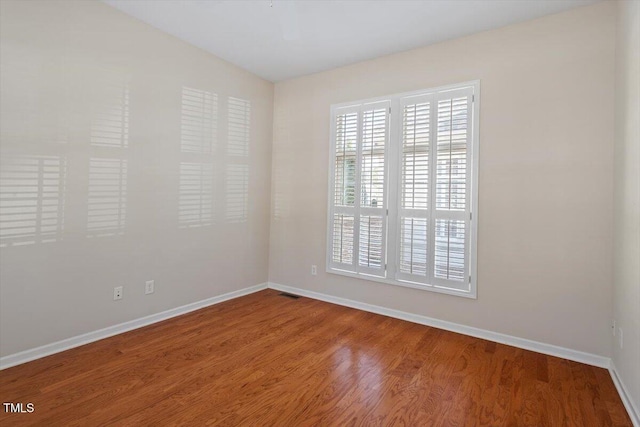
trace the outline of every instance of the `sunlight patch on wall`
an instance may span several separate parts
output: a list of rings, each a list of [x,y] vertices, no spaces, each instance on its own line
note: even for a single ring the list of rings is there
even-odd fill
[[[228,131],[227,154],[230,156],[249,156],[251,106],[250,101],[232,97],[228,97]]]
[[[249,167],[248,163],[249,157],[251,110],[251,101],[229,96],[227,105],[228,121],[227,162],[225,178],[225,220],[229,223],[239,223],[247,221],[248,211]]]
[[[128,85],[120,85],[112,84],[102,87],[98,95],[99,99],[94,107],[91,124],[91,129],[90,140],[92,145],[97,146],[120,148],[128,148],[129,138],[129,89]]]
[[[64,200],[66,176],[66,161],[64,157],[54,156],[17,156],[2,162],[0,169],[0,247],[27,245],[31,244],[55,242],[61,239],[64,226]]]
[[[179,204],[178,222],[180,228],[199,227],[208,226],[212,224],[213,220],[213,164],[207,163],[181,162],[180,167]]]
[[[188,153],[213,154],[216,148],[217,130],[218,99],[217,94],[202,90],[184,87],[182,89],[181,114],[181,151]]]
[[[225,204],[225,216],[227,222],[234,223],[246,222],[248,213],[249,166],[245,164],[228,164],[225,182],[225,193],[226,197]]]
[[[110,158],[90,158],[87,233],[88,237],[104,237],[124,234],[126,219],[127,177],[127,160]]]

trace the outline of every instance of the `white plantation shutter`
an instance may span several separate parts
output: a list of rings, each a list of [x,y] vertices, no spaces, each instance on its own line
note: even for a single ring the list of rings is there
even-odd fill
[[[397,278],[420,283],[428,283],[429,275],[429,256],[431,252],[429,248],[430,219],[429,212],[430,203],[429,198],[431,146],[431,96],[413,97],[401,100],[401,113],[402,117],[400,141],[401,145],[400,162],[400,199],[399,214],[400,226],[398,242],[398,254],[399,258]]]
[[[389,107],[388,101],[370,104],[353,106],[336,110],[333,116],[334,161],[332,165],[332,175],[330,217],[330,267],[372,275],[384,276],[386,260],[386,153],[389,131],[388,115]]]
[[[332,207],[330,223],[331,231],[331,265],[336,268],[355,271],[355,245],[356,201],[357,149],[359,137],[359,109],[355,108],[344,109],[335,115],[333,121],[335,144],[333,171],[333,182],[331,203]]]
[[[436,161],[434,182],[435,186],[432,196],[432,224],[434,236],[433,262],[431,283],[436,286],[466,289],[469,284],[470,191],[471,175],[471,135],[472,89],[466,89],[444,92],[436,96],[433,103],[437,115],[434,132],[434,144]]]
[[[400,100],[401,115],[400,136],[400,198],[398,210],[397,256],[398,260],[397,279],[455,290],[469,290],[470,218],[471,149],[472,137],[471,119],[473,96],[472,87],[418,96],[405,97]]]
[[[475,297],[475,278],[476,218],[472,218],[473,205],[477,202],[477,108],[478,82],[440,89],[390,97],[386,100],[332,108],[332,145],[328,231],[327,270],[349,275],[366,275],[374,280],[465,296]],[[388,219],[393,226],[387,231]]]
[[[388,122],[389,102],[382,102],[363,106],[362,113],[361,140],[359,146],[360,172],[359,178],[360,202],[358,271],[376,275],[384,275],[385,270],[386,204],[385,196],[386,180],[386,171],[385,164],[388,135]]]

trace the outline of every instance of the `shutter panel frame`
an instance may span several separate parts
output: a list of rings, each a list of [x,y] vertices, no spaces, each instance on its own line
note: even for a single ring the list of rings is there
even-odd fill
[[[430,278],[429,274],[431,249],[430,244],[429,231],[431,227],[430,222],[430,210],[431,202],[427,196],[425,208],[417,208],[415,201],[416,182],[415,177],[416,130],[419,117],[418,105],[422,105],[422,120],[427,120],[428,126],[426,131],[427,145],[424,152],[427,156],[427,195],[431,195],[431,181],[432,159],[431,148],[433,144],[432,131],[433,94],[423,94],[423,95],[403,97],[399,103],[399,116],[397,120],[399,126],[396,151],[399,153],[397,161],[399,179],[398,180],[397,191],[398,195],[396,227],[397,231],[396,244],[396,279],[425,286],[430,286]],[[412,106],[416,109],[412,111],[414,121],[413,132],[413,145],[414,151],[412,178],[413,176],[412,187],[411,207],[405,207],[404,197],[406,190],[406,184],[404,172],[407,126],[411,127],[411,123],[407,122],[407,108]],[[424,223],[426,227],[425,244],[425,275],[414,274],[414,250],[419,248],[414,247],[413,242],[421,233],[415,232],[415,224]],[[403,239],[407,234],[404,227],[410,221],[411,226],[410,272],[403,271]],[[427,114],[423,113],[426,108]]]
[[[333,269],[338,270],[356,272],[356,264],[358,257],[358,243],[357,238],[359,227],[357,214],[358,198],[358,163],[357,146],[360,139],[360,105],[353,105],[345,107],[337,108],[331,110],[331,153],[330,158],[333,160],[330,165],[329,196],[329,208],[327,242],[328,242],[327,261],[327,270]],[[336,205],[336,151],[339,146],[337,139],[338,125],[338,117],[343,116],[352,115],[356,113],[356,131],[355,142],[356,140],[355,161],[354,203],[352,207],[347,204]],[[345,243],[344,236],[344,222],[345,218],[353,218],[351,248],[351,262],[345,262],[336,261],[333,255],[336,245],[334,237],[338,234],[335,228],[337,219],[340,219],[342,227],[339,233],[341,237],[340,245],[341,251],[344,250]],[[346,145],[346,136],[343,142]],[[340,260],[344,259],[341,254]]]
[[[389,114],[390,104],[388,100],[379,101],[361,105],[361,125],[360,139],[358,145],[358,170],[359,170],[357,191],[359,200],[358,208],[359,212],[358,225],[358,258],[356,272],[363,274],[380,277],[386,277],[387,258],[386,254],[387,238],[387,218],[388,202],[387,198],[388,192],[388,170],[389,166],[388,157],[390,136],[389,127],[390,118]],[[362,199],[367,195],[363,192],[362,177],[362,167],[364,144],[366,120],[366,113],[374,112],[371,124],[372,128],[372,134],[377,121],[380,117],[384,122],[383,136],[384,140],[383,147],[382,204],[374,207],[372,202],[368,206],[362,206]],[[361,261],[362,236],[359,235],[363,230],[363,220],[366,216],[369,222],[368,226],[369,234],[371,229],[370,218],[378,218],[380,222],[380,266],[372,267],[370,263],[362,266]],[[371,243],[369,239],[368,244],[368,255],[367,260],[371,262]],[[372,144],[375,137],[372,136]]]
[[[435,287],[465,291],[471,291],[470,276],[471,240],[470,230],[472,226],[471,221],[471,198],[473,139],[473,125],[472,120],[473,116],[474,92],[473,88],[469,87],[440,92],[434,95],[434,105],[437,109],[436,114],[436,128],[432,153],[434,161],[438,163],[438,146],[440,142],[440,136],[437,128],[440,118],[440,103],[456,99],[466,98],[466,107],[464,111],[466,115],[465,162],[465,206],[464,210],[457,209],[451,210],[451,190],[448,191],[450,209],[438,209],[438,199],[437,181],[438,167],[434,167],[432,173],[434,190],[431,195],[431,200],[433,208],[430,225],[431,229],[430,242],[432,246],[431,256],[432,262],[430,284]],[[451,261],[452,257],[451,230],[454,221],[464,226],[463,268],[460,280],[449,278],[452,274]],[[443,231],[443,224],[448,224],[447,231],[447,278],[438,277],[436,273],[437,265],[437,231]],[[449,127],[450,148],[453,144],[453,107],[452,105]],[[444,241],[444,236],[440,236],[440,242]],[[449,164],[450,175],[453,166]]]

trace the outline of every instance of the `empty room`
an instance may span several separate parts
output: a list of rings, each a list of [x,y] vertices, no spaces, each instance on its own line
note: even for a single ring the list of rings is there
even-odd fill
[[[2,426],[201,426],[640,426],[640,0],[0,0],[0,393]]]

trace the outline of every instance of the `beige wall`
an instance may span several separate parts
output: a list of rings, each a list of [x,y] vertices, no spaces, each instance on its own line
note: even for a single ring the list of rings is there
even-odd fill
[[[623,332],[623,349],[619,344],[619,332],[613,343],[613,360],[630,397],[635,403],[637,416],[640,416],[640,2],[636,1],[618,1],[616,59],[616,94],[615,167],[614,270],[614,317]]]
[[[606,2],[568,12],[276,84],[273,139],[272,214],[270,248],[270,281],[588,352],[609,357],[611,350],[609,325],[612,313],[612,236],[614,97],[614,47],[615,3]],[[331,104],[468,81],[481,79],[478,268],[478,300],[474,300],[394,286],[325,273],[326,228],[329,133],[329,108]],[[319,265],[318,276],[310,276],[310,265]]]
[[[45,235],[39,227],[33,237],[6,238],[10,228],[18,231],[16,217],[4,210],[0,270],[0,355],[6,355],[267,281],[273,85],[96,1],[1,1],[1,133],[3,196],[10,197],[9,180],[17,179],[32,201],[58,197],[61,205],[48,211],[52,235]],[[182,100],[185,87],[217,94],[217,111],[209,116],[215,124],[215,155],[182,152]],[[124,225],[111,236],[94,236],[99,215],[110,213],[96,202],[97,190],[112,183],[97,173],[102,157],[127,162]],[[187,172],[201,166],[206,172],[202,180],[211,183],[212,222],[189,228],[178,210],[187,206]],[[247,117],[248,138],[228,126],[229,106],[235,116]],[[38,167],[17,177],[14,163],[48,161],[38,182]],[[250,102],[250,115],[240,111],[228,100],[229,96]],[[113,302],[113,286],[124,285],[124,300]],[[155,278],[155,294],[144,296],[144,282]],[[24,208],[14,215],[23,215],[25,231],[33,219]],[[58,164],[66,164],[66,177],[59,179]],[[242,146],[248,142],[248,156]],[[128,108],[123,100],[128,93]]]

